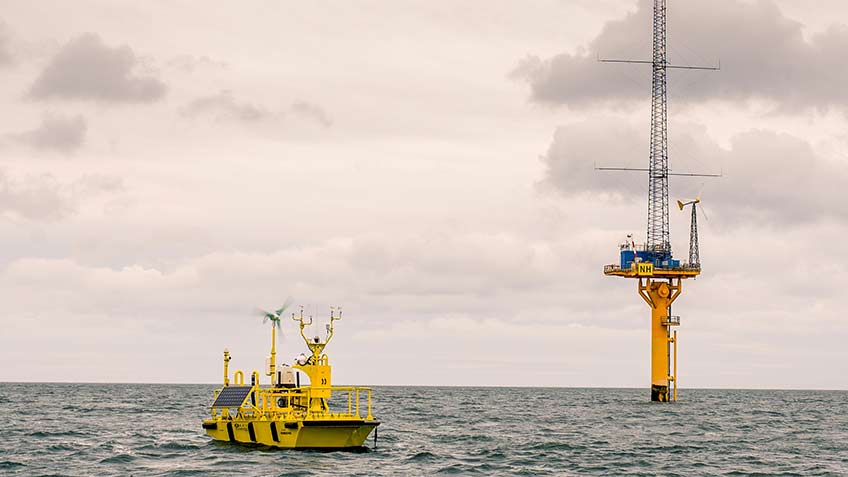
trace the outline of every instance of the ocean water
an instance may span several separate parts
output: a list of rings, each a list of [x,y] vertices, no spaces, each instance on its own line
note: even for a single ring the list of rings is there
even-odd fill
[[[381,421],[376,449],[371,439],[363,452],[296,451],[211,441],[201,430],[214,385],[76,384],[0,384],[0,475],[23,476],[189,476],[436,475],[583,475],[587,474],[670,475],[724,474],[729,475],[848,475],[848,392],[798,391],[681,390],[677,404],[648,403],[648,390],[605,389],[375,387],[375,414]]]

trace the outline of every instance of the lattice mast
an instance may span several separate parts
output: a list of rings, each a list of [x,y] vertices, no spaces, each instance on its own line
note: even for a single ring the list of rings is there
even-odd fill
[[[698,200],[692,202],[692,207],[690,231],[689,261],[689,266],[691,267],[700,269],[698,233],[697,222],[697,213],[696,211]]]
[[[649,258],[658,265],[672,259],[669,220],[669,176],[708,177],[721,177],[715,174],[683,173],[673,173],[669,171],[668,142],[667,70],[672,69],[701,70],[719,70],[715,67],[673,65],[669,63],[667,53],[666,12],[666,0],[654,0],[653,11],[653,56],[651,60],[601,59],[597,60],[604,63],[619,63],[650,64],[652,68],[652,93],[651,116],[650,151],[649,168],[605,167],[596,167],[597,170],[612,171],[647,171],[649,183],[646,248],[653,255]]]
[[[649,180],[647,234],[647,248],[656,253],[661,261],[671,257],[671,251],[669,227],[668,162],[668,138],[667,83],[666,78],[668,66],[666,44],[666,0],[654,0],[653,20],[652,98]]]

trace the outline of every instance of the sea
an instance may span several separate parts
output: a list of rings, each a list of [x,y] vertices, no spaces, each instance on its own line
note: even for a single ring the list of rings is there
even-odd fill
[[[332,452],[284,450],[252,445],[214,442],[201,429],[215,386],[156,384],[34,384],[0,383],[0,476],[404,476],[444,474],[463,475],[848,475],[848,391],[714,390],[680,390],[677,403],[650,403],[648,389],[518,388],[488,387],[374,387],[374,415],[381,421],[376,442],[371,435],[365,449]]]

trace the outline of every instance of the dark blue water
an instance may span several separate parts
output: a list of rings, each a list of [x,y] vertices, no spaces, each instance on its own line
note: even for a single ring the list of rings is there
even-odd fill
[[[677,404],[649,404],[647,390],[611,389],[456,388],[384,387],[375,389],[375,415],[382,420],[376,449],[358,453],[277,450],[261,447],[214,442],[204,435],[199,423],[206,416],[213,386],[187,385],[9,384],[0,384],[0,475],[38,476],[43,475],[81,476],[134,475],[140,476],[231,475],[265,476],[350,475],[428,475],[432,474],[487,475],[653,474],[790,474],[823,475],[848,474],[848,392],[684,390]]]

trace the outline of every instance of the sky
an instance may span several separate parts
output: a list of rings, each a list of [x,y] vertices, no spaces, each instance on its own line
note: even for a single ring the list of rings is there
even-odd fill
[[[255,308],[275,308],[289,297],[317,322],[308,333],[322,332],[331,305],[345,310],[328,350],[338,384],[600,387],[649,387],[649,312],[632,281],[603,276],[603,265],[617,262],[618,245],[629,232],[644,241],[648,179],[641,173],[598,173],[593,166],[647,167],[651,70],[641,65],[600,64],[596,58],[651,58],[651,2],[639,0],[269,2],[256,0],[233,3],[6,0],[0,16],[0,325],[0,381],[219,383],[223,348],[232,351],[231,369],[262,369],[271,339]],[[679,383],[682,388],[848,389],[848,329],[841,292],[848,279],[848,213],[843,200],[848,177],[848,66],[840,60],[848,47],[848,3],[837,0],[668,0],[669,62],[722,67],[719,71],[669,72],[670,162],[673,171],[723,174],[719,179],[673,177],[670,200],[700,198],[701,277],[687,281],[673,311],[679,315]],[[671,210],[672,250],[684,260],[688,250],[689,213]],[[279,352],[282,363],[304,351],[294,321],[285,320]]]

